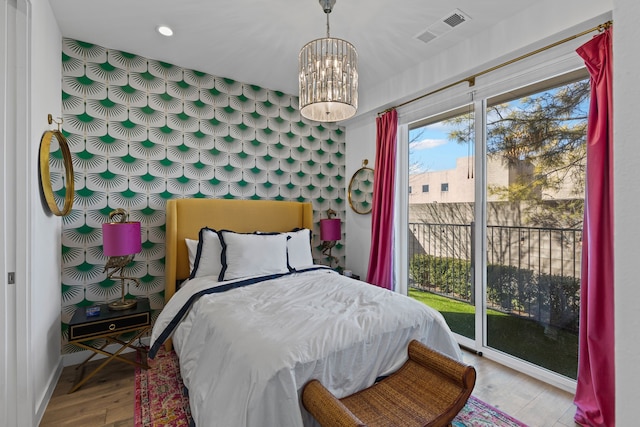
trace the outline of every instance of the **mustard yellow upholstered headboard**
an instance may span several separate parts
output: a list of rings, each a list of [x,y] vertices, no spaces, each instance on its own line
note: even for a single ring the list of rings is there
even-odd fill
[[[197,240],[201,228],[206,227],[219,230],[224,229],[240,232],[252,232],[256,231],[271,232],[281,232],[290,231],[295,228],[306,228],[313,229],[313,211],[311,203],[306,203],[283,201],[252,200],[209,199],[194,198],[190,199],[175,199],[167,201],[166,212],[166,245],[165,268],[165,301],[169,300],[176,291],[176,280],[188,279],[189,273],[189,265],[187,248],[185,242],[185,238]]]

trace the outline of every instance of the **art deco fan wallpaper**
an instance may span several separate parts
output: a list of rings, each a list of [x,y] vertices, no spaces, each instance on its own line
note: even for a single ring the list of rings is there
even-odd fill
[[[74,206],[70,214],[63,218],[62,257],[63,345],[67,340],[67,324],[76,308],[115,299],[120,295],[119,283],[105,278],[101,228],[113,209],[123,208],[129,212],[129,220],[142,223],[142,250],[125,272],[140,279],[142,285],[126,284],[129,296],[148,296],[155,311],[163,307],[165,204],[168,199],[191,197],[287,200],[313,202],[316,227],[313,238],[314,254],[316,261],[326,263],[320,250],[318,221],[330,207],[343,219],[345,214],[345,129],[332,123],[314,123],[300,117],[297,96],[286,94],[107,48],[70,39],[63,39],[62,72],[63,131],[72,153],[75,178]],[[60,201],[64,198],[63,173],[52,173],[53,187]],[[344,235],[333,251],[344,267]],[[61,155],[51,168],[61,170]],[[75,351],[74,346],[65,345],[65,352]]]

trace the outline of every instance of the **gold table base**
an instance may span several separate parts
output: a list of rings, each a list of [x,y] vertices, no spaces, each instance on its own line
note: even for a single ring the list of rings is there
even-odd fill
[[[146,362],[146,357],[147,353],[146,349],[140,346],[135,346],[134,342],[151,329],[147,326],[139,330],[135,336],[128,341],[123,341],[114,337],[105,337],[106,341],[100,348],[93,347],[82,342],[70,342],[70,343],[92,351],[93,353],[79,365],[76,368],[77,372],[76,381],[68,393],[69,394],[74,392],[87,382],[91,378],[100,371],[113,360],[124,362],[143,369],[150,368]],[[94,357],[100,353],[108,357],[96,368],[88,374],[84,376],[85,365]],[[134,349],[136,352],[144,354],[143,363],[124,358],[120,354],[127,348]],[[103,349],[108,345],[113,343],[121,346],[118,350],[112,353]]]

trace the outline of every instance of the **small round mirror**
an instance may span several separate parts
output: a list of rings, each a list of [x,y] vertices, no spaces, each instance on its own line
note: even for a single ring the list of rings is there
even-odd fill
[[[44,132],[41,140],[39,154],[40,184],[47,205],[52,213],[57,216],[63,216],[68,214],[71,210],[73,204],[74,192],[74,179],[72,159],[68,144],[66,139],[60,130],[49,130]],[[54,194],[54,188],[60,193],[64,194],[64,203],[62,208],[59,207]],[[64,169],[64,177],[62,173],[51,173],[51,165]],[[51,115],[47,117],[50,125],[53,121]]]
[[[367,214],[371,212],[372,208],[373,187],[374,177],[374,170],[368,167],[367,168],[368,160],[363,160],[363,166],[355,172],[351,179],[348,189],[348,198],[349,204],[353,211],[359,214]]]

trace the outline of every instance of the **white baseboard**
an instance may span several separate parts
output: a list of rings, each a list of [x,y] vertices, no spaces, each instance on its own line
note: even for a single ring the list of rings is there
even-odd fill
[[[77,352],[64,354],[62,357],[63,359],[63,365],[64,367],[76,365],[81,363],[87,358],[93,354],[90,350],[85,350]],[[109,352],[113,352],[117,351],[121,347],[117,344],[111,344],[104,349]],[[141,343],[148,346],[150,341],[150,337],[141,337]],[[92,359],[92,361],[101,359],[107,356],[100,354],[96,354]],[[134,351],[133,349],[127,348],[121,354],[128,353]]]
[[[45,393],[40,401],[36,406],[36,414],[35,412],[36,425],[39,425],[45,412],[52,395],[57,385],[63,370],[63,359],[61,356],[56,367],[49,379],[46,389]]]

